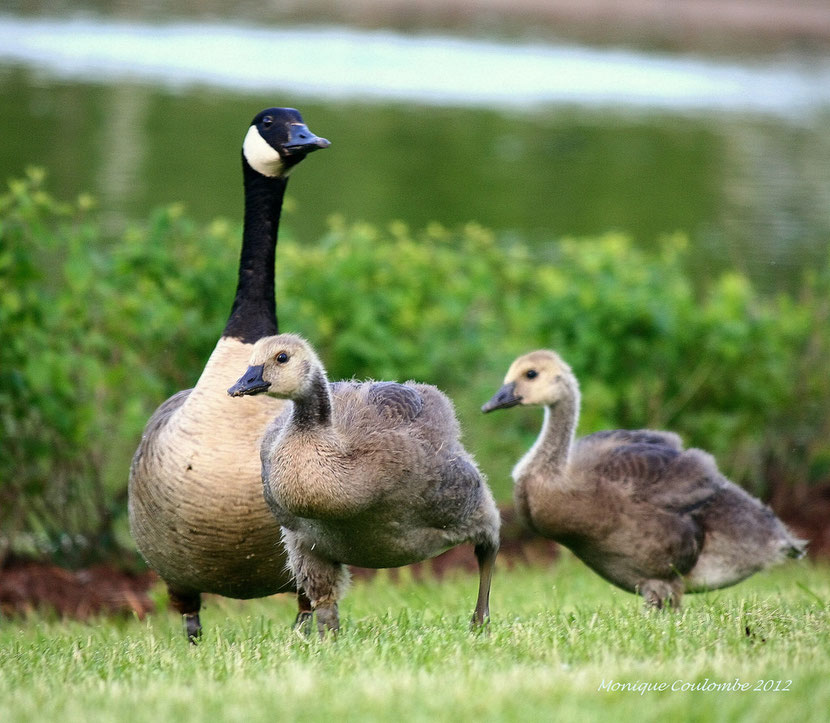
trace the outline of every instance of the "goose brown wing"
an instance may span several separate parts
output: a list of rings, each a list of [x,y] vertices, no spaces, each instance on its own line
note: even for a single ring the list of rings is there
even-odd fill
[[[390,424],[401,424],[410,422],[417,418],[423,409],[424,402],[418,391],[408,386],[393,382],[378,382],[371,385],[368,394],[368,400]]]
[[[149,445],[153,444],[156,436],[172,416],[184,403],[193,389],[186,389],[178,392],[163,402],[156,410],[145,425],[142,436],[131,463],[130,476],[134,476],[142,462]]]

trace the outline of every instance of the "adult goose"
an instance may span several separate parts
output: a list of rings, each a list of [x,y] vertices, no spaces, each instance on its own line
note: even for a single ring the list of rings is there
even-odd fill
[[[574,441],[580,406],[579,385],[569,366],[553,351],[541,350],[517,358],[510,367],[499,391],[481,409],[485,412],[521,405],[543,405],[546,417],[537,441],[514,469],[514,499],[519,513],[537,533],[562,543],[603,578],[625,590],[641,594],[651,607],[678,606],[683,592],[696,592],[729,586],[786,557],[803,557],[806,542],[795,538],[769,508],[721,475],[712,456],[698,449],[684,449],[676,433],[647,430],[619,430],[598,432]]]
[[[499,514],[485,480],[459,441],[460,429],[450,400],[434,386],[409,382],[342,382],[329,385],[322,363],[308,343],[298,336],[285,334],[259,340],[253,348],[248,370],[228,392],[234,397],[267,393],[293,402],[267,431],[261,449],[263,483],[266,500],[278,524],[282,526],[289,563],[297,583],[311,601],[320,635],[339,629],[338,604],[348,582],[347,564],[373,568],[397,567],[429,558],[463,542],[473,542],[479,566],[479,591],[472,624],[481,627],[489,618],[489,586],[499,542]]]
[[[277,332],[274,284],[274,265],[279,221],[289,172],[312,151],[330,146],[329,142],[312,134],[296,109],[271,107],[259,113],[249,126],[242,148],[245,205],[243,235],[236,296],[225,329],[194,388],[178,392],[159,407],[148,422],[131,464],[129,484],[129,519],[133,538],[146,561],[167,584],[171,606],[184,616],[187,637],[194,643],[201,632],[199,613],[203,591],[243,599],[293,590],[280,538],[262,494],[258,450],[265,428],[285,403],[267,396],[234,402],[227,397],[226,388],[250,356],[254,341]],[[300,596],[300,617],[307,613],[308,603]]]

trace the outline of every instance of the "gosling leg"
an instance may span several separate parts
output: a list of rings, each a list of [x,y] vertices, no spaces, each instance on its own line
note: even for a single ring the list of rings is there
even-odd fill
[[[183,622],[187,639],[191,644],[196,645],[202,633],[202,628],[200,622],[199,613],[201,605],[201,593],[184,593],[176,591],[168,587],[168,594],[170,603],[173,608],[183,616]]]
[[[312,604],[305,592],[299,587],[297,593],[298,612],[293,625],[293,629],[307,635],[310,631],[310,623],[312,616]]]
[[[639,586],[639,592],[643,596],[647,608],[655,609],[659,610],[668,608],[679,609],[683,592],[682,581],[672,582],[654,579],[652,580],[647,580]]]
[[[498,546],[490,542],[475,545],[475,553],[478,563],[480,575],[477,602],[471,624],[472,629],[478,629],[489,623],[490,614],[489,607],[489,598],[491,583]]]
[[[308,543],[303,541],[295,532],[284,528],[283,535],[289,566],[293,574],[297,588],[305,593],[316,616],[318,632],[322,639],[329,630],[335,636],[339,629],[339,620],[337,602],[342,596],[348,586],[349,580],[348,568],[344,565],[319,556]]]
[[[315,609],[318,633],[321,639],[323,639],[327,631],[331,631],[331,634],[336,638],[339,631],[339,618],[337,602],[332,600],[326,600],[315,602]]]

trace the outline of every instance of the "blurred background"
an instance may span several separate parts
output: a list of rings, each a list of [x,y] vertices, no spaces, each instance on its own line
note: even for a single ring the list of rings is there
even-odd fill
[[[561,346],[587,387],[582,432],[613,425],[666,424],[717,453],[726,471],[820,536],[830,498],[819,491],[830,475],[827,308],[830,213],[830,6],[823,0],[372,0],[281,2],[8,2],[0,15],[0,169],[3,190],[0,262],[3,363],[1,374],[0,553],[44,556],[75,566],[108,556],[124,561],[131,546],[123,518],[127,466],[144,420],[166,394],[193,384],[223,324],[232,299],[242,200],[239,148],[249,121],[263,106],[296,106],[313,131],[333,141],[327,153],[313,155],[292,177],[277,263],[286,269],[278,291],[282,328],[303,331],[324,349],[333,374],[420,376],[451,391],[473,448],[501,500],[510,500],[509,469],[538,430],[538,416],[482,422],[478,411],[514,355],[536,345]],[[375,350],[361,349],[357,302],[336,296],[333,284],[368,303]],[[417,264],[399,269],[401,255],[413,247],[437,248],[416,279]],[[479,283],[448,298],[453,278],[467,274]],[[454,357],[423,349],[443,342],[467,346]],[[352,266],[340,267],[333,249],[339,244],[357,254]],[[291,272],[306,275],[291,297]],[[404,329],[409,313],[427,329]],[[485,260],[476,272],[464,252]],[[374,278],[381,258],[389,273]]]
[[[332,212],[372,222],[402,219],[416,228],[434,220],[452,226],[474,219],[501,235],[516,234],[537,245],[559,237],[624,229],[641,245],[653,244],[661,233],[684,230],[696,244],[696,274],[727,266],[745,270],[766,287],[784,287],[823,255],[830,222],[830,8],[821,0],[795,0],[784,7],[774,0],[445,1],[265,2],[219,3],[11,2],[0,17],[0,171],[10,177],[33,163],[49,170],[50,185],[66,198],[86,190],[99,198],[112,229],[160,204],[181,201],[195,219],[239,216],[238,149],[246,123],[263,105],[297,105],[314,131],[334,140],[331,154],[308,165],[290,191],[298,205],[290,226],[306,241],[320,237]]]

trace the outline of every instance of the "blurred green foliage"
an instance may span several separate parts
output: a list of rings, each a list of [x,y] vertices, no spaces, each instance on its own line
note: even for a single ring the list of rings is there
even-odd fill
[[[639,251],[624,234],[561,241],[541,259],[521,243],[497,243],[490,231],[473,224],[451,231],[435,224],[415,233],[399,222],[381,228],[333,219],[326,236],[314,245],[300,245],[284,232],[277,255],[278,309],[282,330],[302,333],[317,347],[332,378],[416,379],[439,385],[455,400],[468,448],[474,452],[500,500],[510,498],[510,468],[532,442],[541,421],[539,410],[510,410],[483,416],[478,408],[497,389],[512,358],[536,347],[555,347],[573,367],[583,387],[582,434],[608,427],[665,427],[679,432],[687,442],[713,451],[727,474],[762,495],[774,485],[800,488],[830,473],[830,310],[830,260],[805,278],[798,296],[763,297],[740,274],[728,273],[694,286],[685,270],[691,250],[682,235],[662,239],[659,253]],[[218,220],[204,226],[191,221],[175,206],[156,211],[145,223],[131,226],[117,242],[107,241],[91,198],[84,196],[72,204],[57,202],[44,189],[42,172],[30,171],[25,179],[12,181],[0,202],[0,555],[9,548],[49,555],[71,565],[106,556],[127,543],[113,534],[123,523],[128,465],[145,420],[164,397],[194,384],[223,327],[235,287],[240,225]]]

